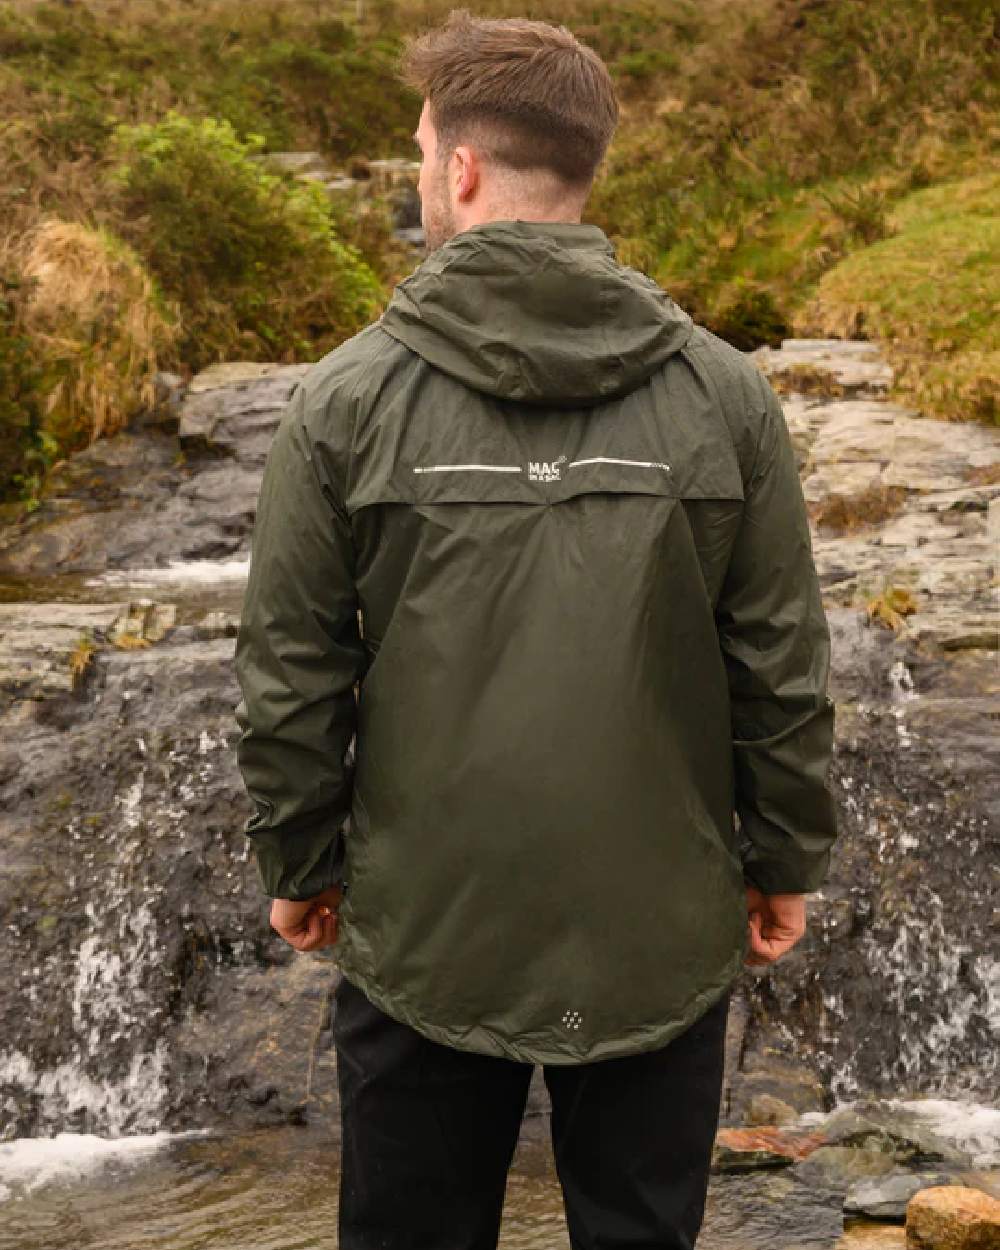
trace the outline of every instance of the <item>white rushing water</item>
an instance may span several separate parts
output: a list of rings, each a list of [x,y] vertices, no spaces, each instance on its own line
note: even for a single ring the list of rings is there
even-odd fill
[[[163,566],[108,571],[86,581],[86,585],[91,587],[112,586],[127,586],[134,587],[149,586],[202,585],[211,586],[225,581],[236,582],[246,579],[249,567],[248,559],[217,560],[203,559],[199,560],[174,560]]]
[[[165,886],[151,869],[150,846],[158,831],[167,830],[185,855],[184,823],[202,788],[210,784],[220,754],[228,749],[225,737],[203,730],[193,755],[172,749],[154,766],[175,768],[180,780],[166,792],[148,793],[146,761],[140,764],[132,780],[115,795],[116,812],[99,838],[76,816],[67,824],[66,837],[83,846],[80,872],[71,875],[69,884],[83,895],[82,913],[88,921],[74,950],[49,953],[38,965],[25,995],[25,1012],[41,1015],[55,993],[67,1003],[58,1046],[43,1056],[33,1056],[16,1047],[0,1047],[0,1091],[17,1091],[31,1100],[39,1134],[68,1129],[106,1134],[121,1142],[141,1140],[124,1134],[150,1134],[160,1127],[169,1094],[170,1055],[164,1030],[171,970],[163,961],[163,936],[157,919]],[[136,742],[144,758],[148,750],[142,734]]]
[[[887,1112],[902,1124],[908,1119],[919,1128],[969,1156],[974,1168],[1000,1168],[1000,1107],[955,1099],[929,1097],[917,1099],[846,1100],[838,1102],[831,1112],[806,1112],[799,1117],[799,1124],[821,1130],[828,1119],[840,1112],[857,1109],[862,1118],[871,1107],[877,1112]]]
[[[59,1133],[51,1137],[20,1138],[0,1145],[0,1203],[30,1196],[33,1192],[54,1184],[78,1183],[92,1176],[110,1163],[138,1164],[173,1141],[210,1135],[210,1130],[189,1130],[177,1133],[158,1131],[150,1134],[111,1138],[91,1134]]]

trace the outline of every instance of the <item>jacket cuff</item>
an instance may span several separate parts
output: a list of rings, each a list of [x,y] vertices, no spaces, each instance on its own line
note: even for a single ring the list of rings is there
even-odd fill
[[[820,888],[828,876],[831,857],[831,852],[827,850],[814,857],[805,858],[799,863],[780,862],[748,859],[743,862],[743,876],[745,881],[765,895],[810,893]]]
[[[307,853],[296,863],[289,862],[287,846],[282,847],[280,840],[274,835],[262,834],[252,838],[253,854],[260,884],[264,894],[271,898],[280,898],[296,901],[307,901],[341,881],[344,861],[343,836],[339,834],[329,841],[325,840],[314,848],[301,848]]]

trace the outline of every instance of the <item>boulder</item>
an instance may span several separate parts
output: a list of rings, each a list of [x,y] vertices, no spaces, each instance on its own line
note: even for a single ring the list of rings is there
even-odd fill
[[[1000,1245],[1000,1201],[980,1191],[959,1186],[947,1185],[923,1189],[912,1198],[907,1206],[905,1224],[908,1250],[996,1250]]]

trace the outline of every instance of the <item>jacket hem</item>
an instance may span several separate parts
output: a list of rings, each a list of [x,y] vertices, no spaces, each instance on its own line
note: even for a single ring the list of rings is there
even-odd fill
[[[343,976],[365,994],[373,1004],[386,1014],[411,1027],[430,1040],[453,1048],[531,1064],[567,1066],[627,1056],[660,1048],[690,1027],[731,989],[741,970],[750,943],[745,929],[743,942],[721,971],[720,979],[689,1000],[680,1014],[658,1024],[625,1030],[613,1037],[600,1040],[585,1049],[571,1054],[528,1039],[505,1037],[478,1023],[464,1027],[441,1026],[428,1021],[401,995],[388,992],[348,959],[335,955],[335,960]]]

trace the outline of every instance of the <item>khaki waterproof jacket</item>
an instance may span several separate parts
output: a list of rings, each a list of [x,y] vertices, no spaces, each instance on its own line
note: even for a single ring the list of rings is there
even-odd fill
[[[835,710],[827,692],[830,645],[795,458],[779,402],[752,362],[693,322],[651,279],[619,263],[608,237],[594,224],[491,221],[456,234],[399,284],[382,318],[316,362],[294,391],[273,439],[261,487],[236,659],[240,687],[238,763],[257,812],[246,825],[266,895],[303,900],[344,877],[335,959],[344,974],[386,1012],[442,1044],[531,1063],[571,1064],[661,1047],[727,991],[741,970],[748,943],[745,880],[768,893],[811,892],[824,881],[837,826],[827,776]]]

